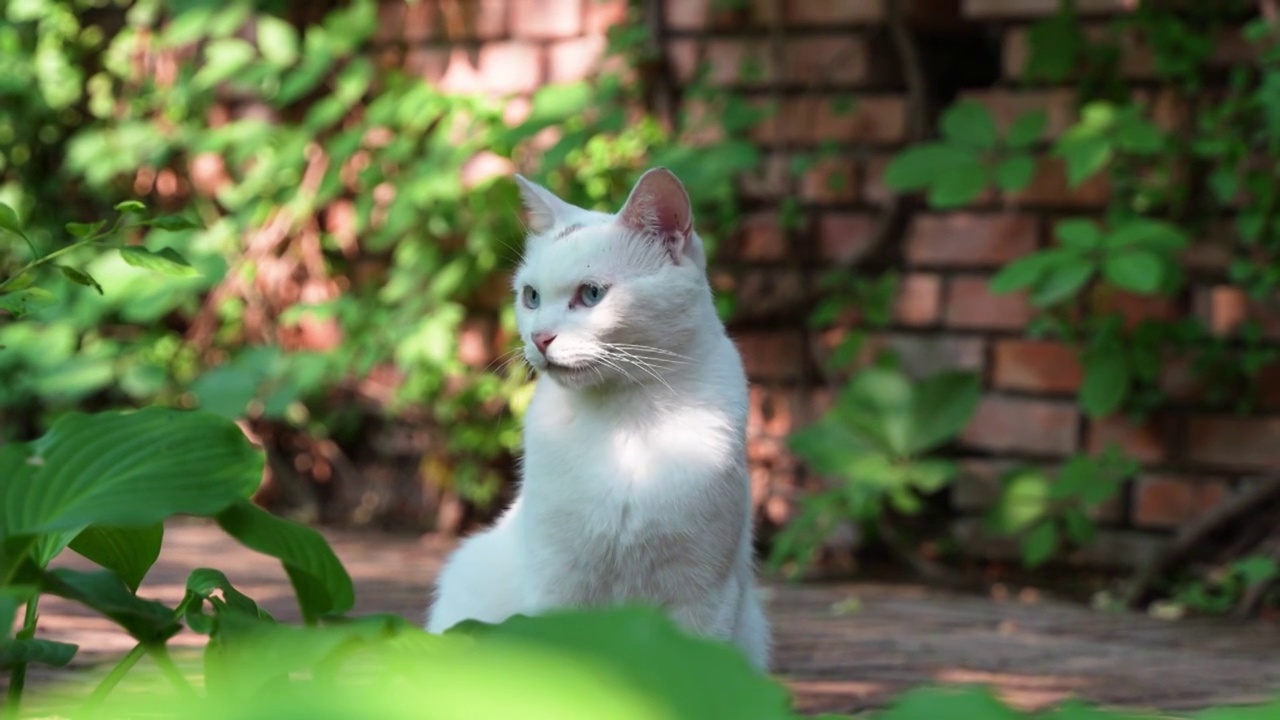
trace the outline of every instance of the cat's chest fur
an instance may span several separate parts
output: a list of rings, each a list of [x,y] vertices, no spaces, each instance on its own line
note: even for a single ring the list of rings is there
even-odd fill
[[[736,545],[749,505],[749,489],[742,464],[741,433],[731,408],[696,402],[655,405],[642,402],[595,407],[569,403],[553,394],[536,398],[526,418],[523,503],[530,543],[547,550],[540,560],[560,566],[554,570],[568,581],[575,576],[589,581],[582,600],[603,599],[602,595],[655,592],[652,583],[666,584],[663,571],[674,571],[684,576],[703,571],[718,575],[699,555],[722,556],[722,547]]]

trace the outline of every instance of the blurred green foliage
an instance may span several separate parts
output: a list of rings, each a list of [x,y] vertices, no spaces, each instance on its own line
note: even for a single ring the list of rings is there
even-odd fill
[[[622,69],[592,81],[541,88],[526,119],[507,123],[501,99],[446,93],[396,68],[378,67],[369,48],[377,21],[375,1],[353,0],[303,22],[289,15],[300,8],[285,2],[142,0],[124,5],[90,0],[0,0],[0,199],[16,209],[35,247],[0,245],[0,275],[61,244],[64,224],[102,216],[113,204],[140,196],[149,204],[198,219],[198,226],[166,233],[165,243],[189,258],[199,276],[156,279],[115,256],[68,255],[106,291],[100,296],[64,286],[24,324],[0,324],[0,434],[30,437],[69,408],[162,403],[272,424],[353,445],[378,418],[427,429],[426,481],[482,504],[493,497],[506,473],[502,458],[518,444],[518,414],[527,395],[526,375],[518,363],[463,362],[458,349],[468,331],[494,357],[509,349],[513,325],[503,273],[518,259],[522,235],[517,194],[506,161],[582,206],[606,210],[619,201],[641,170],[664,164],[685,179],[712,245],[734,220],[733,176],[757,163],[756,149],[742,137],[760,114],[746,102],[701,85],[687,95],[704,113],[682,113],[670,127],[645,111],[641,85],[622,75],[651,49],[642,26],[626,23],[610,31],[610,55]],[[719,138],[697,151],[680,139],[711,128]],[[130,241],[149,242],[150,229],[135,228]]]

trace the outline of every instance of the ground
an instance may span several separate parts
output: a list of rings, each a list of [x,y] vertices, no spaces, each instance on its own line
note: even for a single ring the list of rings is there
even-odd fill
[[[1044,707],[1072,695],[1108,705],[1178,711],[1219,704],[1263,701],[1280,688],[1280,627],[1221,621],[1162,621],[1143,616],[1105,613],[1023,592],[1003,599],[949,593],[916,586],[860,583],[797,586],[771,582],[765,587],[776,639],[775,672],[793,688],[798,706],[805,711],[847,712],[881,704],[900,690],[926,682],[991,684],[1007,701],[1026,708]],[[139,594],[175,603],[182,595],[186,575],[193,567],[212,566],[224,570],[234,583],[280,618],[297,618],[287,580],[276,561],[244,549],[208,523],[182,522],[170,525],[160,559]],[[357,612],[391,611],[417,620],[422,616],[429,582],[450,544],[437,539],[348,532],[325,532],[357,583]],[[100,663],[126,651],[132,642],[110,624],[73,604],[52,598],[42,605],[41,636],[81,644],[77,667]],[[174,641],[189,646],[199,645],[200,637],[186,632]],[[41,671],[34,681],[47,681],[50,673]]]

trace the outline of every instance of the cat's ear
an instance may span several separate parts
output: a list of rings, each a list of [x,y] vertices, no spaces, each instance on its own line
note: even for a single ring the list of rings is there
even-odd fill
[[[562,200],[550,191],[518,174],[514,174],[515,179],[528,214],[528,221],[531,231],[541,234],[560,224],[568,224],[567,218],[581,210]]]
[[[632,190],[624,206],[617,216],[619,222],[629,229],[654,235],[668,246],[674,260],[680,255],[685,255],[697,261],[696,239],[693,235],[693,220],[690,199],[679,179],[667,168],[652,168],[641,176]]]

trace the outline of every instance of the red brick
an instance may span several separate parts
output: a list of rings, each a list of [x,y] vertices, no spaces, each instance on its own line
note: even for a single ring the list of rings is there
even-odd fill
[[[843,85],[860,83],[866,81],[868,53],[864,40],[847,33],[834,35],[786,38],[783,50],[784,65],[782,76],[783,82],[808,85],[819,79],[825,84]]]
[[[683,38],[677,38],[667,42],[666,49],[666,58],[676,79],[680,82],[690,82],[696,75],[699,68],[699,52],[697,40]]]
[[[966,16],[972,18],[1031,18],[1055,15],[1059,10],[1061,0],[963,0],[963,11]],[[1136,0],[1077,0],[1074,4],[1077,12],[1088,15],[1119,13],[1123,13],[1136,8]]]
[[[420,77],[429,82],[441,82],[446,75],[452,61],[450,51],[443,48],[416,46],[408,49],[404,61],[404,70],[412,75]]]
[[[584,20],[584,31],[589,34],[603,34],[613,27],[625,23],[628,16],[628,0],[586,0]]]
[[[444,27],[439,12],[439,8],[430,3],[413,2],[406,5],[401,22],[401,37],[407,42],[412,43],[430,40],[440,35]]]
[[[707,29],[711,24],[711,7],[714,0],[665,0],[664,15],[668,27],[679,30],[700,30]]]
[[[946,324],[951,327],[966,329],[998,329],[1010,330],[1023,328],[1034,316],[1034,310],[1023,293],[993,295],[988,288],[989,278],[981,276],[957,276],[950,280],[945,310]]]
[[[748,376],[753,382],[774,381],[793,381],[799,378],[802,370],[805,356],[804,347],[805,343],[803,333],[799,331],[777,330],[767,331],[747,331],[736,333],[733,338],[742,356]]]
[[[780,226],[776,211],[756,211],[743,218],[739,230],[739,240],[737,252],[738,259],[750,262],[764,262],[784,259],[787,253],[787,245],[786,234]]]
[[[772,267],[766,269],[752,268],[739,271],[727,288],[717,288],[717,290],[732,294],[737,300],[734,317],[739,321],[761,317],[794,316],[797,308],[803,307],[809,286],[800,270]]]
[[[590,35],[551,44],[548,53],[548,83],[560,83],[583,79],[593,75],[599,68],[600,61],[606,48],[605,38],[598,35]]]
[[[789,25],[810,25],[824,27],[846,23],[870,23],[880,21],[884,16],[884,0],[803,0],[796,2],[785,2],[785,18]]]
[[[1005,130],[1018,118],[1032,111],[1044,111],[1047,120],[1043,140],[1059,136],[1079,118],[1075,106],[1075,93],[1067,87],[1049,90],[1020,90],[998,89],[964,92],[962,98],[980,102],[991,111],[999,126]]]
[[[1045,156],[1040,158],[1036,173],[1030,185],[1021,191],[1007,195],[1010,200],[1018,204],[1076,208],[1104,206],[1110,198],[1110,188],[1105,173],[1099,173],[1074,188],[1069,188],[1062,160],[1056,157]]]
[[[1111,290],[1103,294],[1095,296],[1095,310],[1099,313],[1117,312],[1123,317],[1127,326],[1132,327],[1145,320],[1171,321],[1177,319],[1181,314],[1175,302],[1169,298],[1158,296],[1143,296],[1128,292]]]
[[[1134,522],[1136,526],[1146,528],[1167,528],[1176,527],[1199,517],[1223,500],[1230,493],[1227,484],[1220,479],[1164,475],[1146,475],[1140,477],[1134,488]]]
[[[982,399],[972,420],[961,436],[962,443],[972,448],[999,453],[1024,453],[1050,455],[1068,455],[1077,448],[1079,415],[1074,403],[998,396],[987,396]]]
[[[863,96],[853,99],[849,107],[843,107],[844,96],[816,94],[804,97],[783,97],[776,110],[753,129],[753,136],[757,141],[768,144],[779,142],[803,144],[817,144],[825,141],[885,144],[901,142],[905,135],[906,116],[905,101],[901,96]]]
[[[1226,272],[1233,259],[1233,254],[1231,248],[1221,237],[1223,230],[1217,230],[1208,238],[1197,239],[1184,251],[1183,261],[1190,270],[1206,273],[1221,274]]]
[[[1087,429],[1087,449],[1090,454],[1102,453],[1110,446],[1116,446],[1126,455],[1141,462],[1151,464],[1163,462],[1174,454],[1175,430],[1176,417],[1167,415],[1156,415],[1137,423],[1122,415],[1090,420]]]
[[[822,214],[819,223],[819,251],[822,259],[844,265],[856,263],[864,257],[871,249],[877,223],[875,216],[865,213],[839,212],[827,212]]]
[[[849,203],[857,200],[856,163],[853,158],[843,154],[839,156],[823,158],[816,161],[810,169],[806,171],[800,181],[799,195],[802,200],[807,202],[828,203]]]
[[[879,205],[888,202],[896,193],[883,184],[885,170],[892,156],[885,154],[875,154],[868,157],[861,163],[859,183],[861,196],[869,203]]]
[[[919,265],[942,265],[966,267],[998,267],[1034,251],[1037,245],[1037,221],[1034,216],[1020,213],[984,214],[959,212],[946,214],[925,214],[915,216],[906,239],[906,253],[908,262]]]
[[[911,377],[921,379],[944,371],[965,370],[982,373],[985,344],[978,338],[930,334],[885,333],[872,335],[864,345],[860,361],[871,362],[883,351],[891,350],[900,358],[902,370]]]
[[[712,39],[706,41],[704,48],[705,60],[709,67],[708,80],[712,83],[720,85],[734,85],[757,86],[774,82],[778,76],[773,61],[773,56],[765,39]]]
[[[788,193],[790,178],[790,155],[779,151],[765,152],[756,169],[743,174],[740,181],[743,194],[745,198],[756,200],[776,200]]]
[[[805,392],[797,388],[757,385],[753,385],[749,392],[748,434],[784,438],[793,431],[811,422],[819,417],[811,398],[806,397]]]
[[[995,345],[992,378],[993,388],[1048,393],[1071,393],[1077,390],[1081,382],[1083,373],[1076,349],[1063,343],[1043,340],[1001,340]]]
[[[1243,324],[1252,321],[1259,324],[1265,337],[1272,339],[1280,338],[1280,314],[1260,303],[1251,300],[1241,289],[1226,284],[1209,288],[1197,288],[1193,297],[1195,314],[1201,318],[1216,335],[1229,335],[1238,331]]]
[[[543,52],[535,45],[519,42],[491,42],[482,45],[479,54],[478,65],[473,65],[465,49],[456,48],[452,51],[447,69],[440,82],[441,88],[453,92],[482,92],[501,94],[534,91],[542,82]]]
[[[934,325],[939,321],[941,313],[942,283],[940,276],[928,273],[909,273],[901,279],[895,300],[894,311],[894,319],[898,324],[911,327],[917,327]]]
[[[594,2],[594,0],[523,0],[511,3],[510,27],[512,36],[522,39],[555,39],[572,37],[581,33],[583,26],[583,2]]]
[[[1280,465],[1280,418],[1254,418],[1220,415],[1199,415],[1188,418],[1186,450],[1188,459],[1194,462],[1225,467],[1273,469]]]

